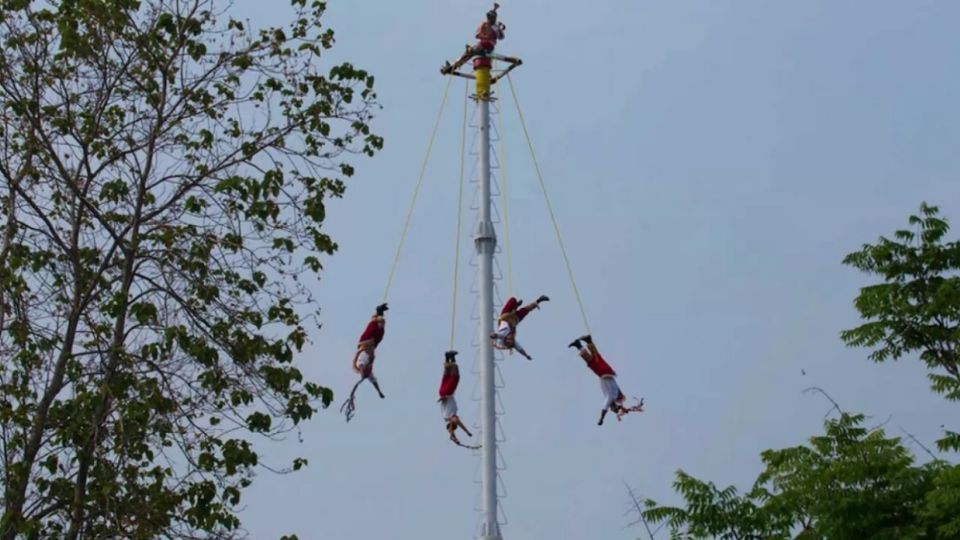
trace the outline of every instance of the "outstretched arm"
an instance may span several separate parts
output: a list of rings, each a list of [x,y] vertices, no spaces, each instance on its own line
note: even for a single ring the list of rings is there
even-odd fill
[[[472,437],[472,433],[470,432],[462,421],[459,417],[456,418],[457,426],[465,432],[468,436]]]
[[[644,412],[644,399],[637,400],[635,397],[636,404],[632,406],[625,406],[622,402],[618,403],[619,409],[615,411],[619,420],[624,416],[631,412]]]
[[[447,430],[451,441],[458,446],[469,449],[479,449],[481,445],[475,445],[477,446],[463,444],[457,437],[455,431],[458,426],[466,432],[467,432],[468,436],[472,436],[463,424],[459,417],[455,417],[455,419],[451,419],[447,426]]]
[[[364,378],[360,378],[355,384],[352,389],[350,393],[349,400],[353,401],[357,389],[362,382],[363,382]]]
[[[377,379],[373,377],[369,377],[370,382],[371,382],[378,394],[381,399],[385,399],[385,395],[382,391],[378,383]]]
[[[512,348],[519,352],[522,355],[528,360],[532,360],[532,358],[518,342],[514,339],[512,344]]]
[[[459,440],[456,436],[456,430],[459,425],[462,425],[458,417],[455,421],[451,421],[447,426],[447,432],[448,430],[450,440],[457,444],[461,444]]]

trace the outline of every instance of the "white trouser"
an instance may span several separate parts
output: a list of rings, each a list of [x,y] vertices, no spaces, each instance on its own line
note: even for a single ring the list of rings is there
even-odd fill
[[[451,395],[439,401],[442,416],[444,421],[449,421],[453,416],[457,415],[458,410],[456,401],[454,396]]]
[[[357,364],[361,372],[361,375],[375,383],[378,382],[372,371],[372,362],[373,360],[367,350],[361,350],[358,356]]]
[[[508,349],[512,348],[525,355],[527,354],[523,347],[517,342],[514,336],[512,347],[508,347],[505,342],[505,340],[513,331],[510,326],[506,321],[501,321],[496,332],[494,332],[498,347],[504,349]]]
[[[512,330],[509,324],[505,321],[500,321],[499,325],[495,333],[497,339],[501,341],[509,336]]]
[[[615,378],[612,376],[600,377],[600,385],[605,397],[603,409],[609,409],[614,403],[618,401],[621,392]]]

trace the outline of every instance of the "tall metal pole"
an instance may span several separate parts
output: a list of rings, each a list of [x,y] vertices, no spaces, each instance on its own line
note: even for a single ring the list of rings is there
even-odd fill
[[[489,67],[478,67],[475,71],[477,78],[477,97],[480,117],[479,150],[480,184],[480,219],[475,241],[479,262],[480,280],[480,360],[481,364],[482,488],[483,513],[480,540],[501,540],[498,518],[497,485],[497,450],[495,396],[495,371],[493,343],[489,336],[493,331],[494,312],[493,299],[493,260],[496,244],[496,236],[491,216],[490,122],[489,103],[491,93]]]

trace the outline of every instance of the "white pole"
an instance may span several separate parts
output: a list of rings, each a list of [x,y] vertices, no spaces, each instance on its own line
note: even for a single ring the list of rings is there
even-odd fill
[[[481,451],[482,471],[483,516],[481,530],[481,540],[501,540],[498,519],[497,486],[497,472],[494,351],[490,335],[493,331],[494,312],[493,299],[493,259],[496,243],[496,236],[491,218],[490,135],[489,96],[478,95],[480,117],[480,150],[479,155],[481,196],[479,225],[475,241],[479,261],[480,281],[480,316],[481,404],[482,447]]]

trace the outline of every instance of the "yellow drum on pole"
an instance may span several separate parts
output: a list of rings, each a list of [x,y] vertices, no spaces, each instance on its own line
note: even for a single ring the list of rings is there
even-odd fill
[[[485,100],[490,97],[491,81],[491,68],[480,68],[475,70],[477,97]]]

